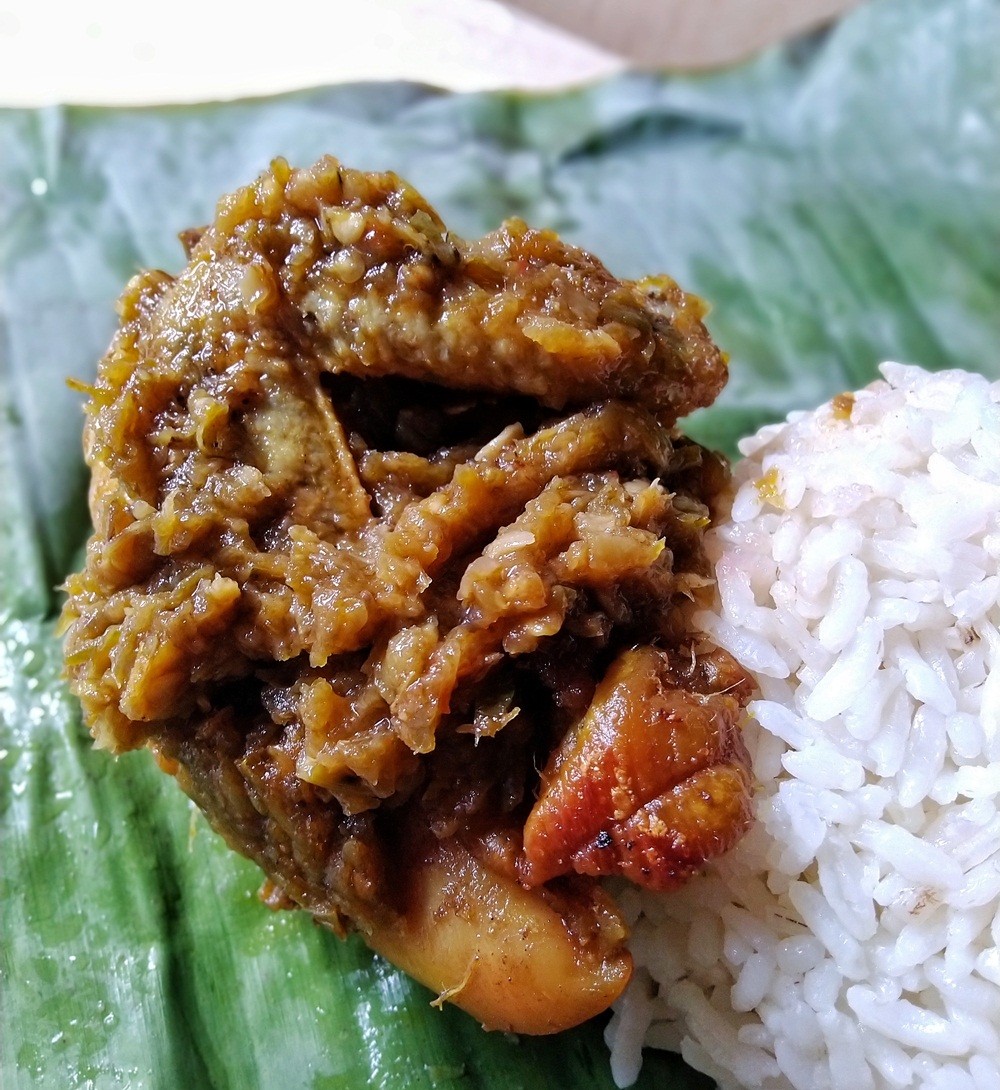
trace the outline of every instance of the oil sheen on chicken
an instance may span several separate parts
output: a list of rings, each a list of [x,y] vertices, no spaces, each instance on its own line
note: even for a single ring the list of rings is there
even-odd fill
[[[177,278],[151,270],[133,278],[120,301],[120,326],[91,390],[84,437],[94,526],[84,570],[67,581],[66,668],[97,744],[114,752],[148,746],[230,844],[266,871],[269,904],[302,907],[340,934],[354,928],[378,951],[491,1027],[541,1034],[573,1025],[604,1009],[623,989],[631,969],[625,924],[599,877],[611,874],[665,889],[735,842],[749,824],[749,776],[738,724],[751,684],[736,664],[691,629],[690,614],[711,583],[701,539],[727,475],[722,461],[676,432],[677,418],[714,400],[726,377],[725,362],[702,325],[702,306],[666,277],[620,282],[594,256],[514,219],[474,243],[451,235],[432,208],[395,174],[362,174],[327,158],[303,171],[277,160],[255,183],[221,200],[212,226],[184,233],[189,262]]]

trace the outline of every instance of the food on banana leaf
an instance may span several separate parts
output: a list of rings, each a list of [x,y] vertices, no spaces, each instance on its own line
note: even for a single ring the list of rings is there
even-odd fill
[[[120,303],[120,326],[91,387],[84,438],[94,528],[83,571],[68,578],[64,617],[66,670],[97,744],[115,753],[147,746],[232,846],[261,865],[269,905],[302,907],[338,934],[354,928],[374,948],[491,1028],[546,1034],[603,1011],[623,990],[632,971],[623,916],[599,879],[614,874],[654,889],[673,888],[739,839],[750,823],[750,776],[739,720],[754,687],[747,673],[691,624],[713,581],[702,538],[729,480],[724,460],[680,434],[677,419],[712,402],[726,381],[726,362],[703,326],[703,305],[665,276],[635,282],[616,279],[594,256],[514,219],[476,242],[454,237],[420,195],[393,174],[361,174],[328,158],[299,171],[278,160],[252,184],[222,199],[212,225],[183,234],[189,262],[178,276],[147,270],[128,283]]]

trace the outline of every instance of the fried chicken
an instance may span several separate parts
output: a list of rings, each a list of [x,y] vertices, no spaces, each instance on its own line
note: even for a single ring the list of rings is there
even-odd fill
[[[713,400],[726,379],[725,361],[702,326],[702,305],[667,278],[620,282],[594,256],[515,219],[474,243],[450,235],[432,208],[395,174],[361,174],[327,158],[305,171],[278,161],[253,184],[223,199],[211,227],[184,233],[190,261],[178,277],[148,271],[132,279],[120,301],[120,328],[98,371],[84,432],[95,530],[83,571],[67,581],[66,668],[96,742],[115,752],[148,746],[228,841],[267,872],[270,903],[301,905],[339,933],[356,927],[370,944],[490,1026],[548,1033],[603,1010],[623,988],[630,970],[621,915],[594,876],[613,873],[665,887],[735,841],[749,824],[749,774],[737,723],[751,686],[736,664],[691,629],[691,611],[712,586],[701,538],[727,474],[720,459],[675,432],[677,418]]]

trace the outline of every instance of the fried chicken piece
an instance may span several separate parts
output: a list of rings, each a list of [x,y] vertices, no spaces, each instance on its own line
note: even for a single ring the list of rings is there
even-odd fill
[[[701,538],[727,474],[719,459],[674,432],[677,416],[712,401],[725,379],[725,362],[701,323],[702,306],[667,279],[618,281],[592,256],[515,220],[475,243],[451,236],[424,199],[394,175],[362,175],[328,159],[299,172],[282,163],[221,202],[213,225],[184,235],[190,261],[178,277],[147,271],[132,280],[120,301],[120,328],[99,368],[84,429],[95,531],[83,571],[67,580],[66,669],[97,744],[116,752],[147,745],[235,849],[255,860],[269,877],[269,903],[301,905],[339,933],[349,928],[489,1026],[548,1033],[598,1013],[622,990],[631,970],[621,915],[591,875],[606,871],[584,841],[552,848],[554,826],[570,804],[553,773],[537,803],[538,768],[582,737],[585,760],[560,763],[568,778],[606,775],[591,759],[593,722],[611,723],[594,686],[627,647],[652,644],[666,652],[680,720],[689,712],[704,770],[740,763],[730,698],[675,662],[690,639],[689,612],[712,582]],[[638,820],[648,840],[654,817],[690,828],[692,796],[667,802],[668,782],[638,782],[623,816],[588,807],[587,837],[616,836]],[[745,775],[720,812],[717,835],[697,842],[706,856],[743,829]],[[640,737],[610,743],[611,767],[634,753],[661,754],[637,713],[613,724]],[[643,881],[643,865],[617,848],[618,869]],[[706,694],[727,711],[701,713]],[[529,811],[533,841],[521,843]]]

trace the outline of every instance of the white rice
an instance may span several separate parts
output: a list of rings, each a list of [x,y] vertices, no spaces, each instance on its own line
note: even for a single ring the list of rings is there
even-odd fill
[[[720,601],[701,621],[758,679],[762,698],[751,704],[746,735],[758,781],[756,824],[741,845],[676,894],[621,893],[634,925],[635,976],[607,1028],[613,1073],[619,1087],[633,1082],[641,1066],[641,1045],[674,1049],[725,1088],[996,1090],[1000,1085],[1000,427],[1000,385],[960,372],[929,374],[913,367],[885,363],[882,380],[855,395],[848,417],[843,400],[764,429],[742,445],[731,519],[713,533]]]

